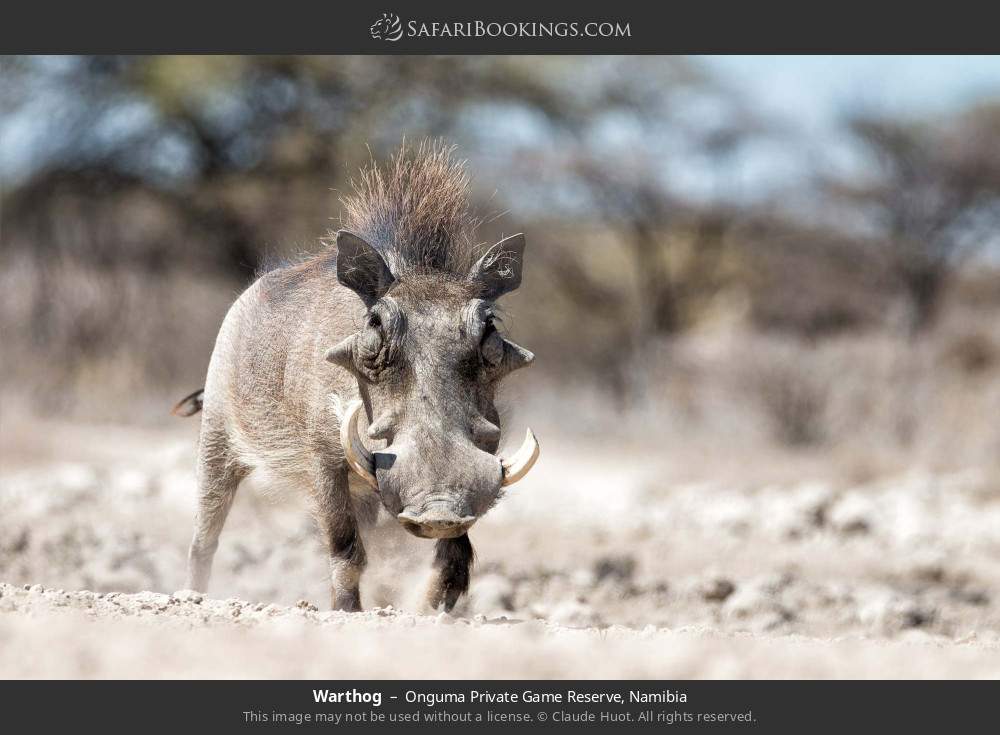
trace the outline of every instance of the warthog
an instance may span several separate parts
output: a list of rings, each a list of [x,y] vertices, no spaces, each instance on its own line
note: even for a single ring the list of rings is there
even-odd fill
[[[468,588],[473,552],[467,531],[497,500],[503,487],[523,477],[539,455],[530,429],[521,448],[507,460],[496,457],[502,431],[495,400],[498,384],[509,372],[531,364],[534,355],[502,336],[494,314],[494,301],[520,285],[525,241],[520,234],[502,240],[476,258],[467,199],[468,178],[446,148],[423,145],[414,154],[402,149],[383,170],[372,164],[354,185],[354,193],[343,200],[346,228],[335,233],[334,245],[305,261],[264,274],[239,297],[223,320],[203,389],[180,402],[174,412],[186,416],[202,410],[198,463],[198,510],[189,555],[189,587],[205,591],[219,537],[239,482],[254,470],[274,481],[307,489],[329,554],[333,609],[360,610],[359,580],[366,561],[359,528],[378,514],[378,502],[413,535],[436,540],[434,581],[426,599],[431,608],[450,610]]]

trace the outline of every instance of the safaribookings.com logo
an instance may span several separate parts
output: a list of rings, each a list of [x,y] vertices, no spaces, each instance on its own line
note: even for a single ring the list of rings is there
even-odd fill
[[[372,39],[394,42],[404,37],[411,38],[549,38],[614,38],[631,37],[630,23],[621,21],[588,22],[568,21],[536,22],[490,22],[480,21],[425,22],[410,20],[404,25],[399,16],[393,13],[383,13],[381,17],[369,27]]]
[[[395,41],[399,40],[403,35],[403,30],[401,21],[398,15],[387,13],[383,13],[380,19],[370,26],[371,37],[376,40]]]

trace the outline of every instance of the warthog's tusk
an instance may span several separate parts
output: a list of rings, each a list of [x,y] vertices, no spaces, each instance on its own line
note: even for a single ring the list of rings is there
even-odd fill
[[[340,434],[341,444],[349,467],[373,488],[377,490],[378,484],[374,474],[374,460],[372,455],[362,443],[358,434],[357,423],[362,404],[359,400],[350,405],[341,422]]]
[[[523,442],[520,448],[509,459],[500,459],[503,472],[502,486],[508,486],[522,479],[530,470],[540,454],[540,450],[537,440],[529,427]]]

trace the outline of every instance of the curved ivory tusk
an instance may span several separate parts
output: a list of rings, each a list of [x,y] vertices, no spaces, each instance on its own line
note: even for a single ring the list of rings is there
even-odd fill
[[[522,446],[508,459],[501,459],[503,474],[502,485],[507,486],[513,484],[523,478],[530,470],[540,454],[540,448],[532,430],[528,428]]]
[[[362,404],[360,401],[355,401],[348,408],[341,421],[340,438],[346,461],[351,469],[373,488],[377,489],[378,484],[374,474],[374,460],[372,455],[363,444],[358,434],[357,423]]]

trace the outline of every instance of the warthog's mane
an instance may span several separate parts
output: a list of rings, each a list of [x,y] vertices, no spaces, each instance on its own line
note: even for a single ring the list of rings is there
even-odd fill
[[[461,278],[469,272],[476,255],[474,236],[478,221],[472,216],[469,203],[469,180],[464,161],[454,159],[454,147],[438,142],[424,141],[414,149],[404,145],[383,167],[372,161],[351,183],[353,192],[342,198],[341,226],[362,237],[379,251],[396,278],[419,274],[438,274]]]

